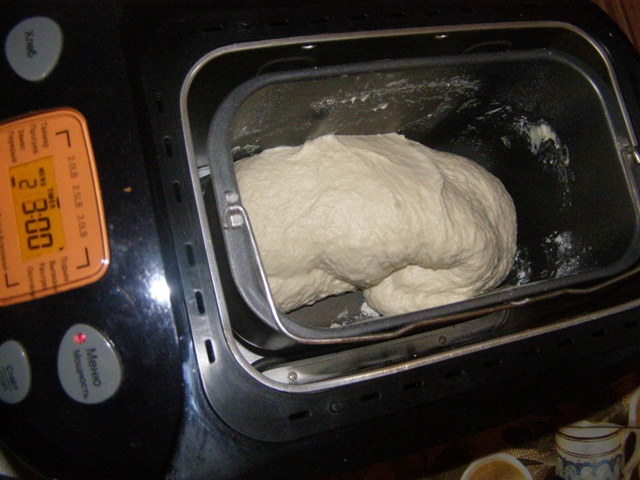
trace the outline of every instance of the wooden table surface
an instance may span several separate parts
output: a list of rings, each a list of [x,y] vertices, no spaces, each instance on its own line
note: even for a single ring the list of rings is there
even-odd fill
[[[327,478],[327,480],[430,480],[434,475],[434,471],[437,467],[431,459],[438,450],[433,448],[427,450],[408,454],[395,460],[383,461],[364,467],[344,471]],[[591,0],[596,4],[618,23],[618,24],[640,53],[640,0]],[[638,379],[634,378],[632,382]]]
[[[634,44],[639,52],[640,50],[640,0],[592,0],[598,5],[615,20],[628,37]]]

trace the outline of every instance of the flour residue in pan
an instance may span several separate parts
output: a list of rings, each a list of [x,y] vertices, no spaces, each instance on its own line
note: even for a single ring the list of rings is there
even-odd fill
[[[310,106],[313,111],[324,111],[340,105],[361,105],[369,108],[374,112],[386,110],[390,104],[409,101],[413,98],[421,98],[424,102],[424,95],[428,95],[432,98],[439,98],[444,101],[450,100],[455,97],[464,96],[477,92],[480,87],[480,81],[463,76],[456,76],[450,78],[417,82],[413,82],[407,79],[394,80],[385,85],[357,91],[342,90],[333,95],[324,97],[312,102]]]
[[[251,156],[261,151],[261,147],[259,145],[249,144],[248,145],[240,146],[233,147],[231,150],[231,154],[234,159],[240,159],[249,156]]]
[[[532,277],[533,270],[530,257],[526,249],[519,247],[516,254],[512,271],[506,282],[507,284],[523,285],[529,283]]]
[[[543,243],[543,248],[548,259],[548,263],[551,268],[547,273],[549,277],[558,278],[577,273],[581,271],[584,256],[588,254],[589,249],[580,243],[572,232],[568,231],[560,232],[556,231],[546,237]]]
[[[374,310],[364,301],[357,312],[351,312],[348,307],[338,314],[335,320],[331,325],[331,328],[343,327],[343,326],[355,323],[372,318],[380,317],[381,315]]]
[[[586,246],[572,231],[554,231],[543,238],[540,247],[545,259],[545,266],[543,270],[537,270],[531,257],[531,252],[525,247],[519,247],[516,253],[512,271],[504,284],[509,285],[524,285],[530,283],[533,279],[538,280],[559,278],[583,272],[585,265],[589,264],[589,255],[591,247]]]
[[[526,117],[519,117],[514,122],[513,129],[528,141],[530,151],[535,158],[542,163],[543,170],[554,173],[564,188],[563,197],[563,202],[565,207],[571,205],[570,188],[570,183],[574,178],[572,170],[570,168],[570,153],[568,148],[562,141],[555,130],[548,122],[543,119],[533,122],[529,121]],[[508,137],[507,140],[503,139],[504,145],[510,145]]]

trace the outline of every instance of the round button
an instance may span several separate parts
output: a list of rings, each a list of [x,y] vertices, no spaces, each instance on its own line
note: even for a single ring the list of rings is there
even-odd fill
[[[16,341],[12,340],[7,340],[0,347],[0,400],[10,404],[15,404],[20,402],[26,397],[30,390],[31,384],[31,370],[28,358],[24,347]]]
[[[59,379],[64,390],[71,398],[81,403],[94,404],[102,402],[112,397],[119,388],[122,378],[122,368],[120,360],[110,340],[96,329],[86,324],[76,324],[66,332],[59,347],[57,368]]]
[[[46,17],[39,16],[26,19],[15,25],[8,35],[5,42],[5,53],[8,61],[13,70],[22,78],[29,81],[40,81],[46,78],[53,70],[57,64],[62,51],[63,41],[62,31],[57,23]]]

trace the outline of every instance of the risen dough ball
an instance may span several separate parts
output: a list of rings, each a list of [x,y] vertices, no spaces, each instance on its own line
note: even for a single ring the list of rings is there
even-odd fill
[[[516,218],[513,202],[501,182],[474,162],[458,156],[433,150],[396,134],[368,136],[323,136],[307,142],[303,146],[274,148],[234,163],[242,202],[249,214],[276,303],[281,310],[288,311],[331,295],[362,289],[368,304],[383,315],[401,314],[463,300],[497,286],[510,271],[516,250]]]

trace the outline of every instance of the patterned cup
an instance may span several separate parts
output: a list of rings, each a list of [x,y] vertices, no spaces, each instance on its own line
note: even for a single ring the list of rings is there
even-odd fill
[[[566,480],[628,480],[632,471],[640,457],[640,443],[637,430],[617,425],[605,423],[593,423],[586,421],[581,421],[559,429],[556,433],[557,457],[556,462],[556,475]],[[632,434],[636,436],[634,452],[628,461],[625,461],[625,445],[628,439]]]
[[[628,416],[628,426],[634,429],[640,434],[638,431],[640,428],[640,388],[637,388],[631,397],[628,409],[629,409]],[[638,468],[638,476],[640,479],[640,465]]]
[[[513,456],[502,453],[496,454],[481,458],[470,464],[462,476],[461,480],[532,480],[532,477],[527,468]]]

